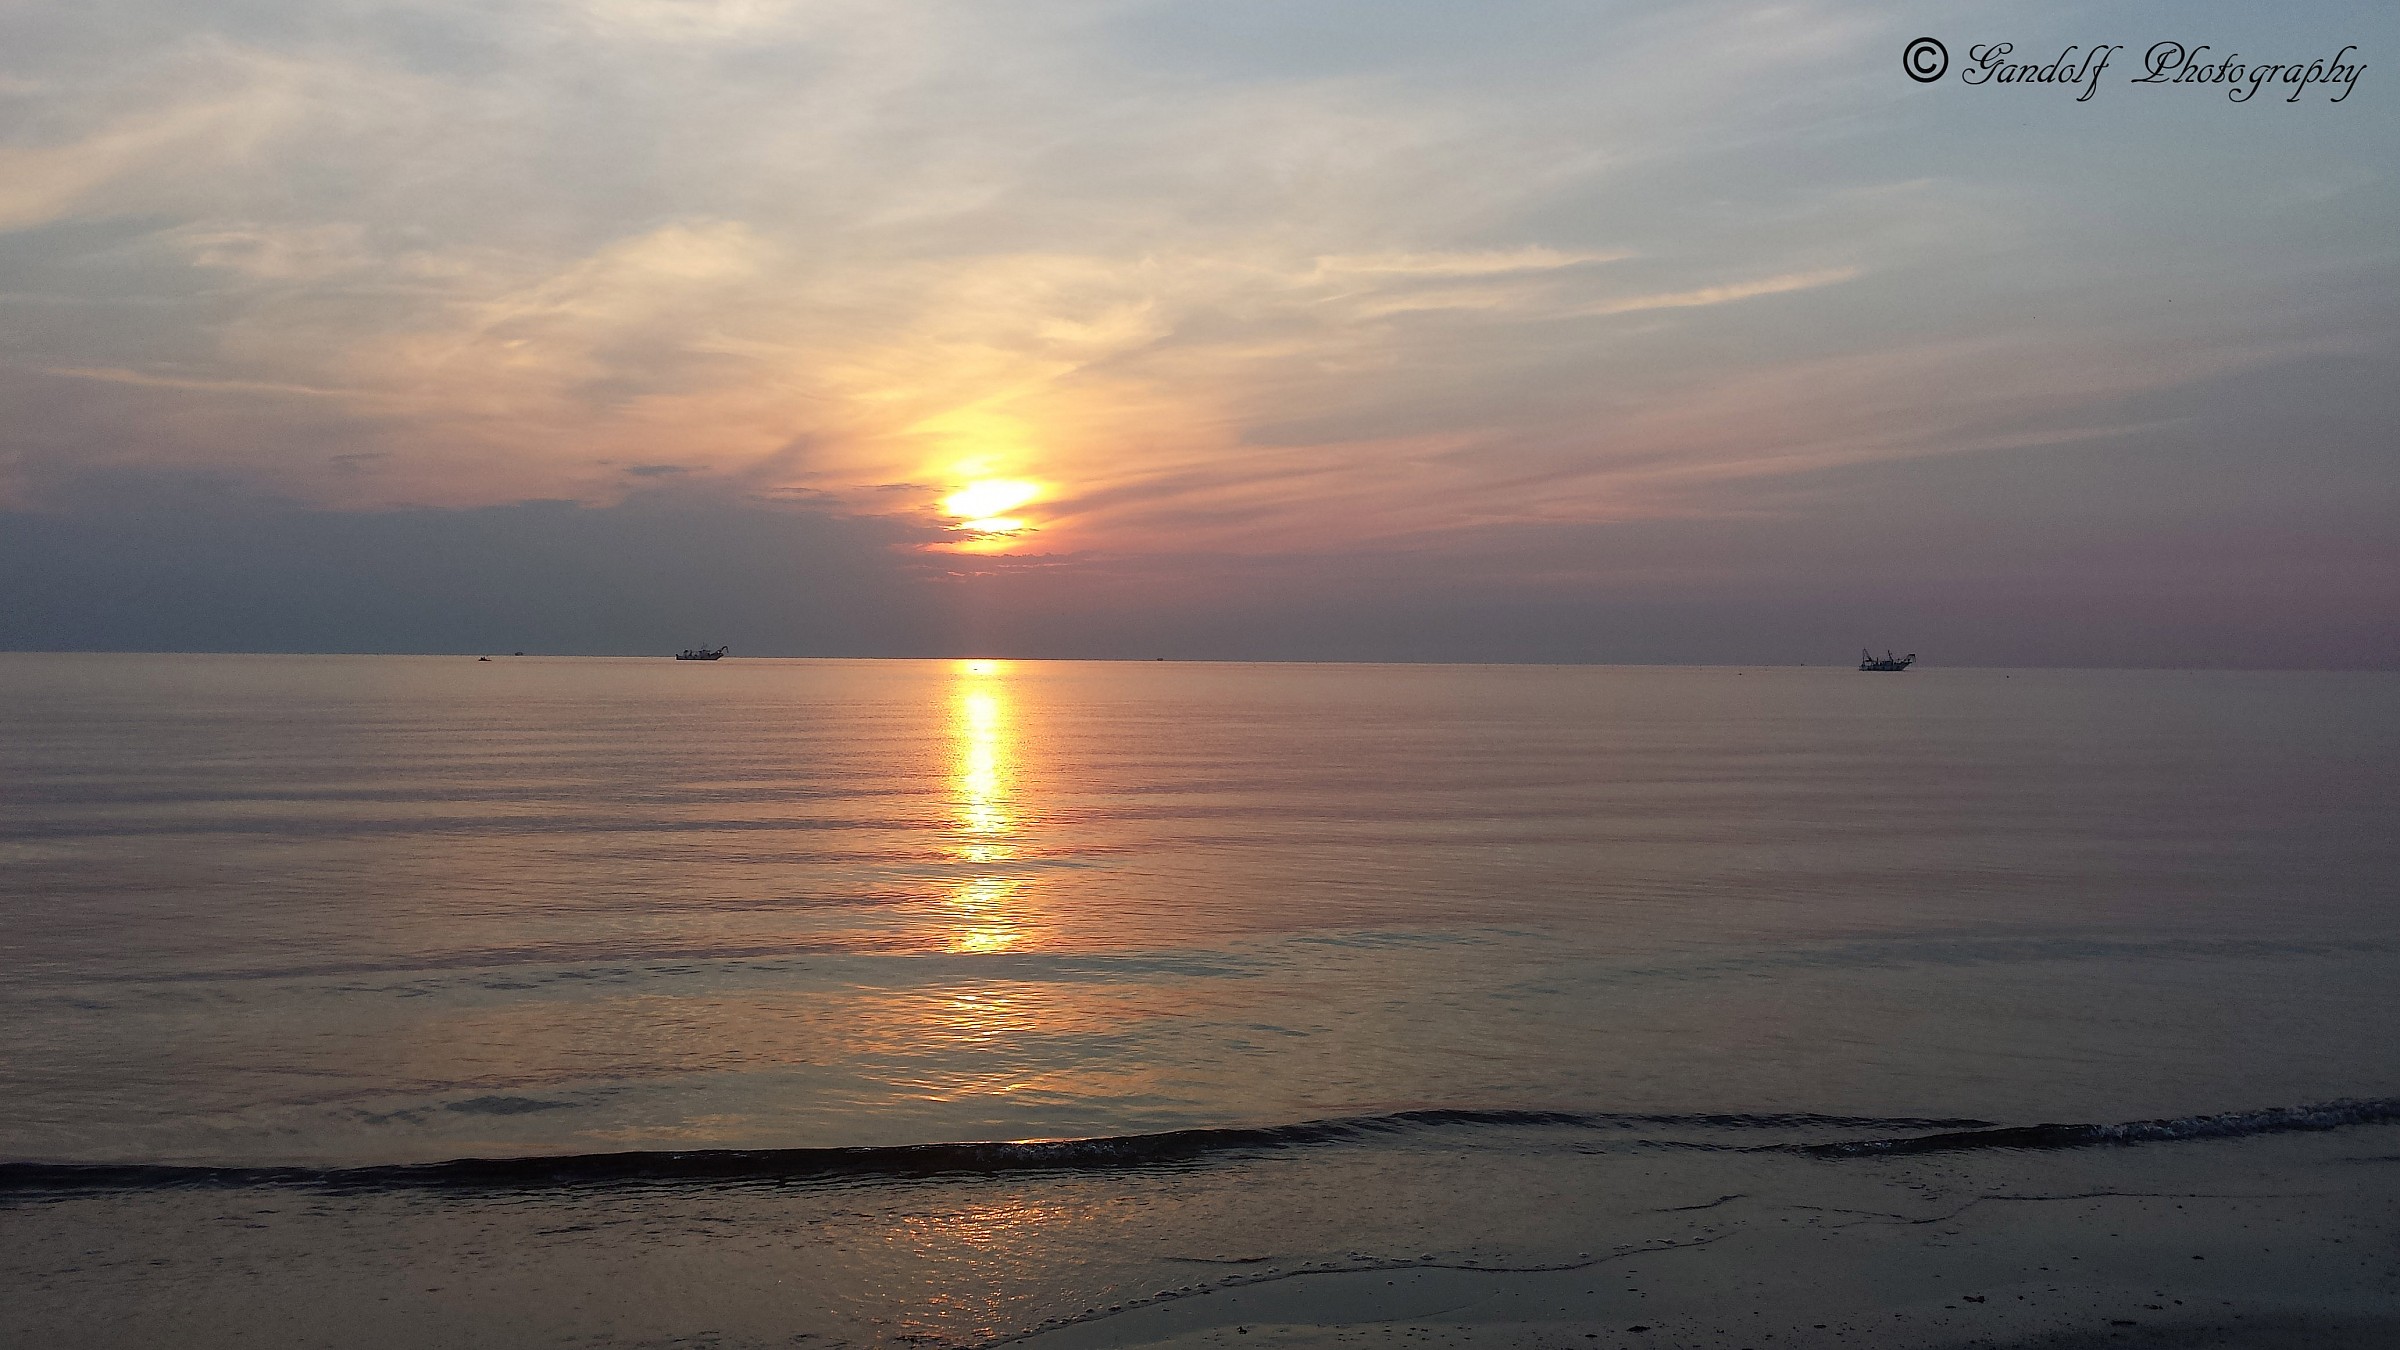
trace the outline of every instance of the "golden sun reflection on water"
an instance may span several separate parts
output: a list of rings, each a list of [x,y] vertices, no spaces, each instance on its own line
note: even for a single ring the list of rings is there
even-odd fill
[[[1010,950],[1024,941],[1028,879],[1004,874],[999,867],[1018,856],[1020,747],[1015,732],[1007,662],[979,660],[958,663],[951,721],[955,746],[952,777],[955,817],[950,852],[957,861],[986,869],[952,885],[946,902],[948,924],[947,949],[963,953],[994,953]]]
[[[1032,1032],[1038,1024],[1021,993],[989,990],[962,990],[951,995],[943,1001],[934,1019],[935,1026],[953,1046],[972,1046],[987,1043],[1007,1035]]]
[[[1022,940],[1025,933],[1012,919],[1013,901],[1021,882],[994,878],[976,878],[954,887],[949,902],[954,921],[947,947],[953,952],[982,953],[1006,951]]]

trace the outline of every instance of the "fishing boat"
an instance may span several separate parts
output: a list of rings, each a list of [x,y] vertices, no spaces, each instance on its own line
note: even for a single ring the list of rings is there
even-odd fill
[[[728,648],[721,645],[718,649],[685,649],[676,654],[675,659],[679,661],[712,661],[721,659],[727,654]]]
[[[1907,670],[1916,660],[1916,654],[1911,653],[1904,656],[1894,657],[1889,651],[1880,659],[1873,657],[1870,651],[1862,649],[1861,660],[1858,667],[1859,671],[1881,671],[1894,672]]]

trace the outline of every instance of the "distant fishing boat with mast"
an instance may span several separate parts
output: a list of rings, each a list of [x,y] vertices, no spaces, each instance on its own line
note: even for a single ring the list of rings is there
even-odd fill
[[[1894,672],[1907,670],[1917,660],[1915,653],[1894,657],[1889,651],[1880,659],[1873,657],[1870,651],[1862,649],[1861,660],[1858,667],[1860,671],[1877,671]]]
[[[679,661],[713,661],[721,659],[727,654],[728,648],[723,645],[716,649],[685,649],[676,654],[675,659]]]

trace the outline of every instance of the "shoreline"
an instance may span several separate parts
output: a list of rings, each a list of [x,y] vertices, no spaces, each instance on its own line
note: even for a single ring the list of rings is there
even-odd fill
[[[2388,1171],[2378,1195],[2335,1216],[2314,1209],[2325,1197],[2092,1194],[1992,1195],[1932,1218],[1879,1212],[1839,1224],[1793,1224],[1763,1212],[1696,1239],[1606,1254],[1556,1270],[1404,1268],[1301,1272],[1267,1283],[1158,1304],[998,1342],[1030,1350],[1095,1350],[1099,1347],[1259,1350],[1323,1346],[1632,1347],[1661,1350],[1725,1347],[2064,1350],[2109,1347],[2245,1350],[2327,1347],[2372,1350],[2400,1343],[2400,1306],[2392,1302],[2394,1210]]]
[[[0,1204],[0,1281],[13,1291],[0,1330],[21,1344],[388,1347],[892,1345],[1070,1350],[1473,1345],[1501,1350],[1832,1350],[2378,1347],[2400,1342],[2400,1123],[2329,1132],[2084,1150],[1830,1160],[1750,1152],[1474,1145],[1376,1146],[1142,1171],[780,1183],[643,1183],[542,1193],[317,1192],[235,1187],[11,1197]]]

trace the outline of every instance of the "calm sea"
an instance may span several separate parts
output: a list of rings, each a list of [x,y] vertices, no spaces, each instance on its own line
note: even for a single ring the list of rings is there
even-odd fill
[[[18,1159],[348,1164],[647,1149],[811,1147],[1117,1135],[1438,1109],[2115,1120],[2379,1095],[2400,1085],[2400,681],[2390,675],[1015,663],[24,655],[0,657],[0,1097],[0,1154]]]
[[[841,661],[2,655],[0,669],[0,1191],[47,1197],[4,1255],[27,1335],[79,1334],[115,1308],[113,1343],[236,1341],[331,1287],[326,1344],[363,1335],[352,1311],[482,1294],[393,1344],[649,1343],[744,1313],[759,1335],[972,1342],[1330,1262],[1567,1262],[1609,1243],[1646,1252],[1664,1218],[1735,1222],[1714,1196],[1822,1214],[1849,1149],[1996,1127],[2154,1122],[2140,1138],[2213,1138],[2400,1117],[2400,679],[2389,675]],[[251,1200],[190,1198],[194,1187],[264,1188]]]

